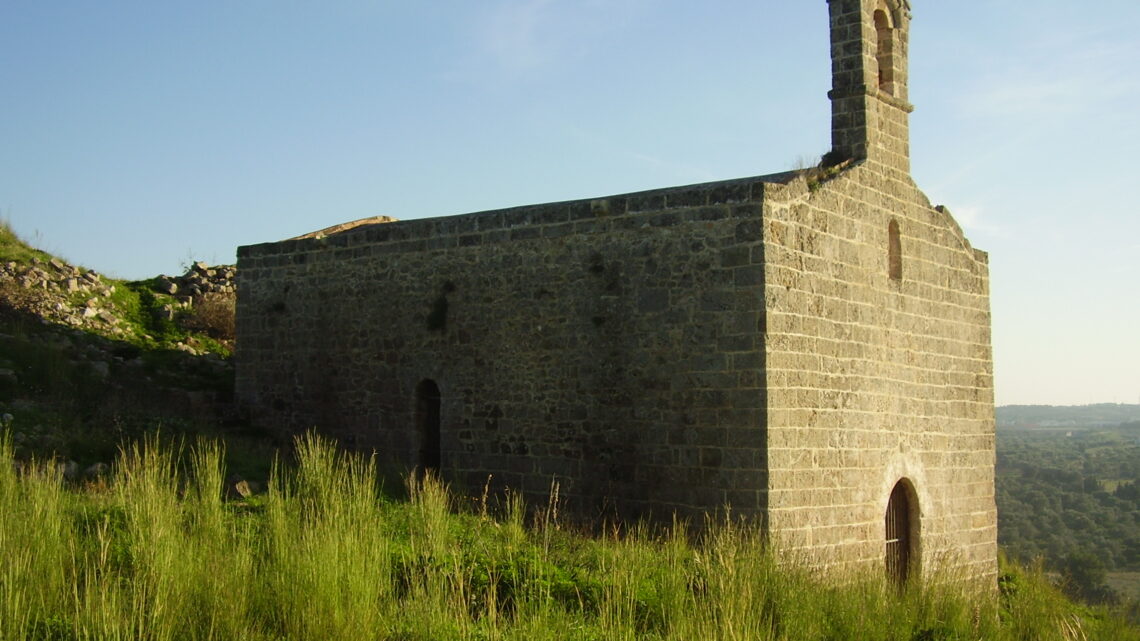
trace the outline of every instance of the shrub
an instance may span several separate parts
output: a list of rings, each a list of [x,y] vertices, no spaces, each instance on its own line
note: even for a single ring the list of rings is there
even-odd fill
[[[183,321],[184,327],[189,330],[202,332],[215,339],[232,346],[235,336],[235,296],[231,294],[209,293],[196,298],[193,307]]]

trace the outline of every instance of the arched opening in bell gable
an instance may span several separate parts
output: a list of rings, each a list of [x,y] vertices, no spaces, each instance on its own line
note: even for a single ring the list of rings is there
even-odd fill
[[[877,83],[879,89],[891,95],[895,95],[896,68],[895,61],[895,41],[894,26],[885,4],[880,3],[880,7],[874,13],[874,23],[876,31],[876,41]]]

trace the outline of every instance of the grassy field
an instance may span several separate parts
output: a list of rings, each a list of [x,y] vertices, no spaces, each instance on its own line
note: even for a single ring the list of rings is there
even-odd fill
[[[1107,582],[1111,588],[1125,598],[1140,601],[1140,572],[1107,572]]]
[[[380,639],[409,641],[485,639],[870,640],[1049,639],[1140,639],[1140,634],[1117,617],[1066,601],[1037,570],[1004,566],[1000,591],[974,592],[947,577],[933,577],[899,591],[874,575],[827,582],[803,567],[780,559],[749,526],[728,522],[713,526],[701,540],[693,542],[680,529],[652,536],[644,527],[592,538],[565,531],[551,506],[528,514],[518,500],[508,497],[498,510],[479,503],[462,512],[440,483],[410,481],[408,501],[383,498],[371,460],[339,453],[331,444],[310,436],[298,440],[296,465],[275,468],[268,493],[254,501],[224,502],[221,447],[206,441],[184,451],[147,442],[125,449],[108,480],[81,488],[66,488],[52,466],[16,465],[6,436],[0,443],[0,545],[0,639],[250,639]]]

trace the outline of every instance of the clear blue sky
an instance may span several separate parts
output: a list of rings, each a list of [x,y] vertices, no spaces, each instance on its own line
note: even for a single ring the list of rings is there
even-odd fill
[[[813,161],[829,147],[827,8],[824,0],[459,0],[387,1],[202,0],[179,2],[104,0],[0,0],[0,212],[24,238],[73,262],[128,279],[177,272],[191,259],[232,263],[237,245],[277,240],[357,218],[383,214],[408,219],[761,174]],[[1075,3],[1068,0],[915,0],[911,45],[912,154],[914,177],[934,202],[949,205],[975,246],[990,252],[997,400],[1006,403],[1140,402],[1140,227],[1134,190],[1140,155],[1140,1],[1121,0]]]

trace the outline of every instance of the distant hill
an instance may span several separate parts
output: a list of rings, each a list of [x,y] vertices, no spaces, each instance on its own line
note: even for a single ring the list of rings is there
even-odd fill
[[[1023,405],[1009,405],[996,407],[996,420],[998,428],[1083,428],[1133,426],[1140,428],[1140,404],[1125,404],[1103,403],[1077,406]]]

